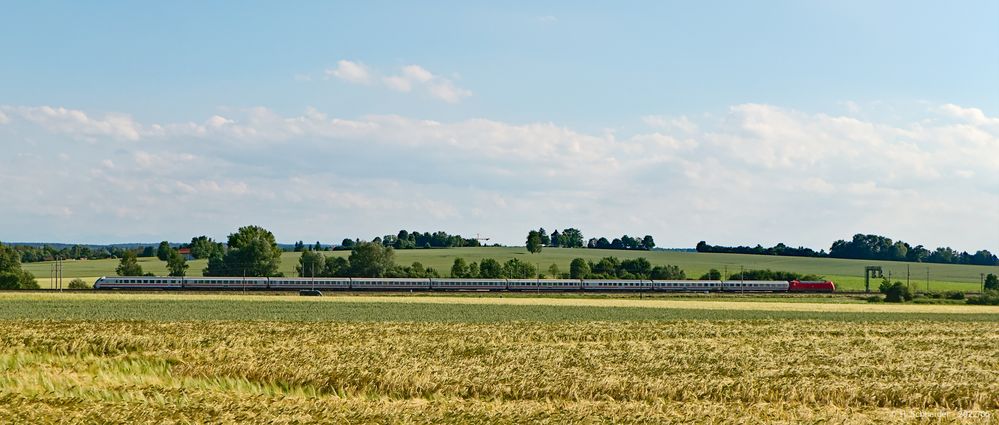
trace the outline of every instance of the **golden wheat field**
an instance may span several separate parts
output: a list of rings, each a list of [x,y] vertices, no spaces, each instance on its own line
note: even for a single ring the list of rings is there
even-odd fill
[[[23,423],[66,422],[246,422],[267,423],[334,422],[369,423],[397,422],[428,423],[618,422],[622,423],[895,422],[994,422],[999,408],[999,322],[768,320],[591,321],[551,323],[519,321],[492,323],[193,321],[182,322],[0,321],[0,421]]]

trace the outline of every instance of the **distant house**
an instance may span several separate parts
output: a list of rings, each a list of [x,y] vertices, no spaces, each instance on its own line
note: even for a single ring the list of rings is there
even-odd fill
[[[195,258],[191,255],[190,248],[180,248],[176,250],[178,251],[178,253],[183,256],[186,260],[192,260]]]

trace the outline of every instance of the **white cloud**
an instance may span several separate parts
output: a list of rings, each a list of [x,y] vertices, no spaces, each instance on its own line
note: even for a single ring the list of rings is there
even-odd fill
[[[23,239],[79,236],[81,231],[127,240],[190,237],[192,222],[224,233],[250,221],[273,229],[282,240],[315,239],[332,242],[348,236],[371,236],[405,227],[489,234],[508,244],[525,228],[578,226],[588,235],[652,234],[664,246],[690,246],[702,239],[715,243],[792,243],[828,248],[828,242],[860,232],[875,232],[927,245],[950,245],[960,249],[996,249],[997,229],[990,234],[981,224],[999,222],[999,131],[992,118],[968,108],[941,106],[902,125],[831,115],[806,113],[770,105],[747,104],[734,106],[716,118],[644,118],[655,130],[623,135],[621,131],[588,133],[550,123],[513,124],[484,118],[445,122],[387,115],[341,119],[310,108],[300,115],[284,116],[266,108],[230,110],[197,122],[143,124],[130,120],[97,119],[82,111],[43,107],[1,107],[10,120],[0,131],[8,155],[0,157],[0,197],[11,200],[12,208],[0,212],[0,221],[25,232],[8,236]],[[76,222],[95,223],[91,226],[63,227],[35,216],[30,207],[58,198]],[[121,217],[123,223],[107,224],[106,216]],[[73,143],[83,137],[94,143]]]
[[[5,124],[9,121],[9,119],[6,114],[2,111],[0,111],[0,125]]]
[[[668,130],[678,130],[687,133],[692,133],[697,130],[698,126],[686,116],[674,117],[651,115],[642,117],[642,121],[650,127]]]
[[[449,103],[458,103],[463,99],[472,95],[471,91],[456,86],[450,79],[437,75],[418,65],[408,65],[401,68],[401,74],[387,77],[382,80],[386,86],[394,90],[402,92],[409,92],[415,87],[423,87],[430,96]]]
[[[408,92],[412,90],[412,84],[409,79],[401,76],[391,76],[389,77],[385,77],[383,80],[386,86],[394,90],[402,92]]]
[[[939,107],[943,113],[977,125],[999,126],[999,117],[988,117],[981,109],[973,108],[966,108],[952,104],[946,104]]]
[[[405,78],[415,82],[424,83],[428,82],[437,77],[433,74],[422,67],[418,65],[410,65],[402,67],[402,73]]]
[[[133,140],[138,140],[147,130],[133,120],[130,115],[120,114],[106,114],[101,118],[93,118],[82,111],[50,106],[32,107],[21,107],[1,106],[0,110],[25,120],[35,123],[51,132],[68,134],[82,138],[90,138],[108,136],[116,139]],[[6,114],[5,119],[10,120]]]
[[[456,87],[451,81],[444,79],[437,82],[433,82],[427,85],[428,92],[434,97],[449,103],[457,103],[464,98],[472,95],[471,91]]]
[[[372,78],[371,72],[363,63],[346,60],[338,60],[336,68],[327,69],[325,72],[326,75],[338,78],[352,83],[361,84],[367,84],[371,82]]]
[[[336,68],[325,70],[326,75],[339,78],[349,82],[361,84],[369,84],[374,81],[379,81],[386,87],[397,92],[408,93],[418,91],[433,98],[450,103],[457,103],[472,95],[472,91],[457,86],[453,80],[433,73],[420,65],[412,64],[401,67],[398,74],[381,77],[377,77],[377,73],[361,63],[344,60],[340,60]]]

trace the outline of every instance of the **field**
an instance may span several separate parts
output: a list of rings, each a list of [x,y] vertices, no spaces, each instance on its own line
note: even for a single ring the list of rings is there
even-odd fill
[[[504,261],[511,258],[517,258],[536,264],[544,272],[553,263],[563,271],[568,271],[570,260],[579,257],[593,261],[605,256],[615,256],[622,259],[644,257],[655,265],[664,264],[678,265],[693,279],[713,268],[731,273],[738,272],[741,266],[747,269],[769,269],[822,275],[836,282],[842,290],[864,290],[863,270],[866,265],[881,265],[886,275],[891,272],[893,280],[906,281],[906,268],[910,268],[911,282],[918,289],[925,289],[927,285],[926,275],[929,270],[929,286],[931,290],[953,290],[976,291],[980,288],[980,273],[999,273],[999,267],[913,263],[819,258],[807,258],[730,254],[671,252],[634,252],[614,250],[562,249],[545,248],[541,254],[531,255],[523,248],[491,248],[421,249],[396,251],[396,263],[409,265],[416,260],[447,275],[455,257],[462,257],[470,262],[488,258]],[[82,277],[92,282],[98,277],[115,274],[116,260],[64,261],[64,278]],[[51,287],[48,280],[51,263],[25,263],[24,268],[34,273],[43,287]],[[281,269],[287,276],[294,276],[300,254],[288,252],[283,255]],[[163,275],[167,274],[165,263],[155,258],[139,258],[145,271]],[[206,260],[190,261],[189,275],[199,276],[206,265]],[[347,256],[348,252],[340,251],[329,254]]]
[[[700,423],[810,423],[995,422],[999,399],[999,307],[868,304],[734,300],[338,296],[319,299],[283,296],[220,294],[54,294],[0,293],[0,422],[29,423],[56,422],[211,422],[296,423],[300,422],[511,423],[537,422]]]

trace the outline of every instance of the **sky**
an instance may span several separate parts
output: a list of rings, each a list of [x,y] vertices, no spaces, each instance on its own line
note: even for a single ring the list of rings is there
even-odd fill
[[[999,3],[993,1],[922,2],[918,1],[470,2],[16,2],[0,1],[0,240],[97,243],[183,241],[202,234],[221,239],[242,225],[258,224],[274,232],[280,242],[373,238],[403,229],[480,235],[505,244],[522,244],[529,229],[578,227],[586,237],[652,234],[660,247],[693,247],[700,239],[716,245],[784,243],[820,249],[856,233],[875,233],[917,244],[999,252]]]

